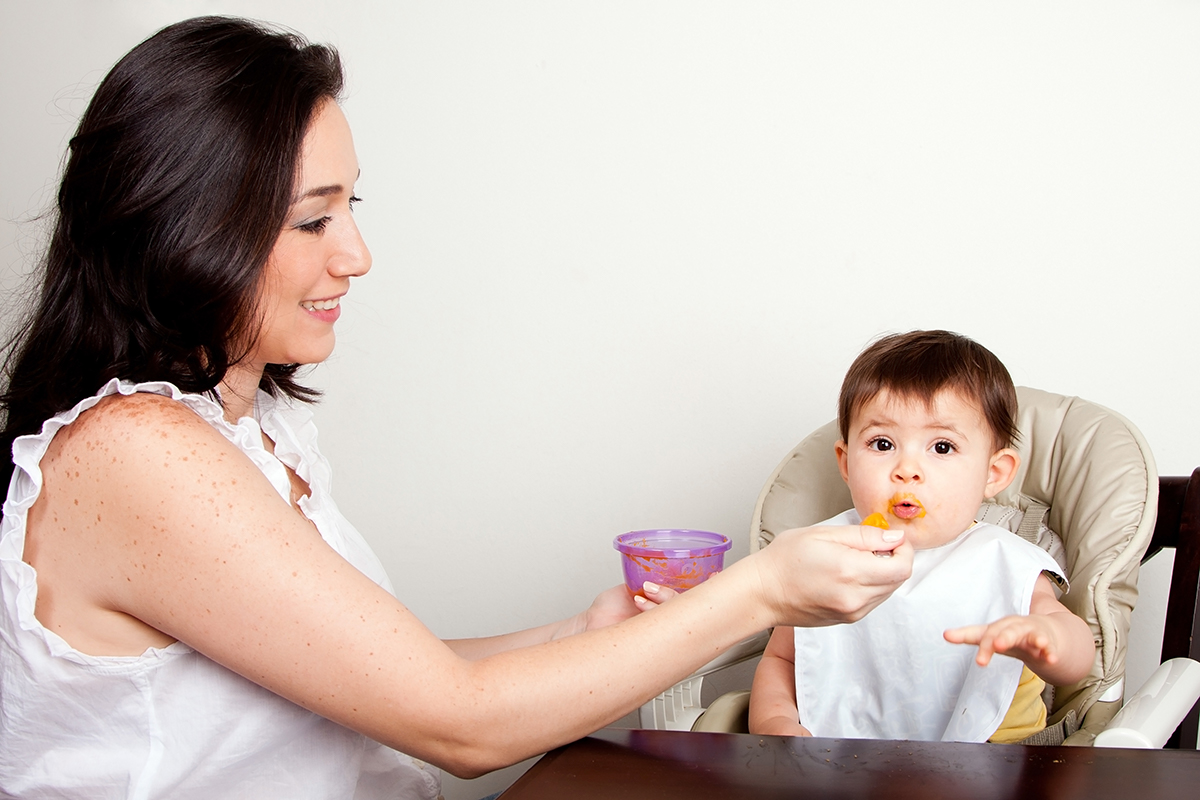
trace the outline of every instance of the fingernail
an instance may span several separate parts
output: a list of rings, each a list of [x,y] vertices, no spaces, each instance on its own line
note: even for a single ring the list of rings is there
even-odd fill
[[[882,540],[889,543],[900,541],[903,537],[903,531],[889,529],[882,531]]]
[[[643,589],[646,594],[655,595],[659,593],[661,587],[659,585],[652,582],[646,581],[643,585]]]
[[[638,595],[634,595],[633,600],[637,606],[641,607],[649,605],[649,601],[645,598]]]

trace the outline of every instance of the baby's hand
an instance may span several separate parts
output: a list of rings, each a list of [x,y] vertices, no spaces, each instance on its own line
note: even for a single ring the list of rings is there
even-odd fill
[[[975,625],[946,630],[943,637],[949,642],[979,646],[976,662],[983,667],[989,664],[993,654],[1008,655],[1019,659],[1031,667],[1055,664],[1058,660],[1054,639],[1054,632],[1043,616],[1008,616],[987,625]]]

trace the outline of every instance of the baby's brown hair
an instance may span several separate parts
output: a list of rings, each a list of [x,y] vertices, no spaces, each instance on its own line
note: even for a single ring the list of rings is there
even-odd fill
[[[843,441],[847,441],[852,416],[884,390],[904,398],[920,399],[928,405],[942,389],[950,389],[979,404],[982,413],[993,434],[997,450],[1013,446],[1020,436],[1016,426],[1017,398],[1011,376],[1001,361],[983,346],[964,336],[943,329],[887,335],[870,344],[853,362],[844,379],[838,401],[838,424]]]

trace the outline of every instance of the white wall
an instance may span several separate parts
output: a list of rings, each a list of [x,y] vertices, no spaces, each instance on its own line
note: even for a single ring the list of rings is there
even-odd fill
[[[746,553],[745,531],[761,481],[792,443],[832,416],[839,378],[861,346],[883,331],[946,326],[979,339],[1004,359],[1018,383],[1093,399],[1129,416],[1150,439],[1162,474],[1186,474],[1200,462],[1193,310],[1200,282],[1200,5],[1167,0],[978,3],[914,2],[375,2],[6,0],[0,4],[0,153],[0,267],[9,290],[38,246],[36,225],[12,223],[48,203],[64,144],[93,86],[117,57],[163,24],[198,13],[234,13],[282,22],[340,48],[350,73],[346,105],[363,169],[359,221],[375,255],[375,269],[351,290],[339,328],[339,350],[314,376],[330,393],[318,413],[341,504],[382,555],[403,599],[440,636],[469,636],[533,624],[577,609],[620,576],[610,539],[624,529],[690,525],[731,533]],[[1146,571],[1129,669],[1135,683],[1156,661],[1168,564]]]

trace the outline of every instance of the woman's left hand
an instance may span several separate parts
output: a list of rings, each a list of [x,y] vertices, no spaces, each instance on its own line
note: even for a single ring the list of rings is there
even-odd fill
[[[624,585],[615,586],[599,594],[588,609],[584,613],[584,630],[593,630],[617,623],[643,612],[652,609],[674,597],[677,593],[669,588],[648,582],[643,586],[644,598],[640,595],[632,595]]]
[[[669,588],[648,582],[642,587],[646,597],[632,595],[624,584],[609,588],[598,595],[588,609],[558,624],[551,635],[551,639],[560,639],[586,631],[595,630],[613,625],[652,609],[676,596],[677,592]]]

